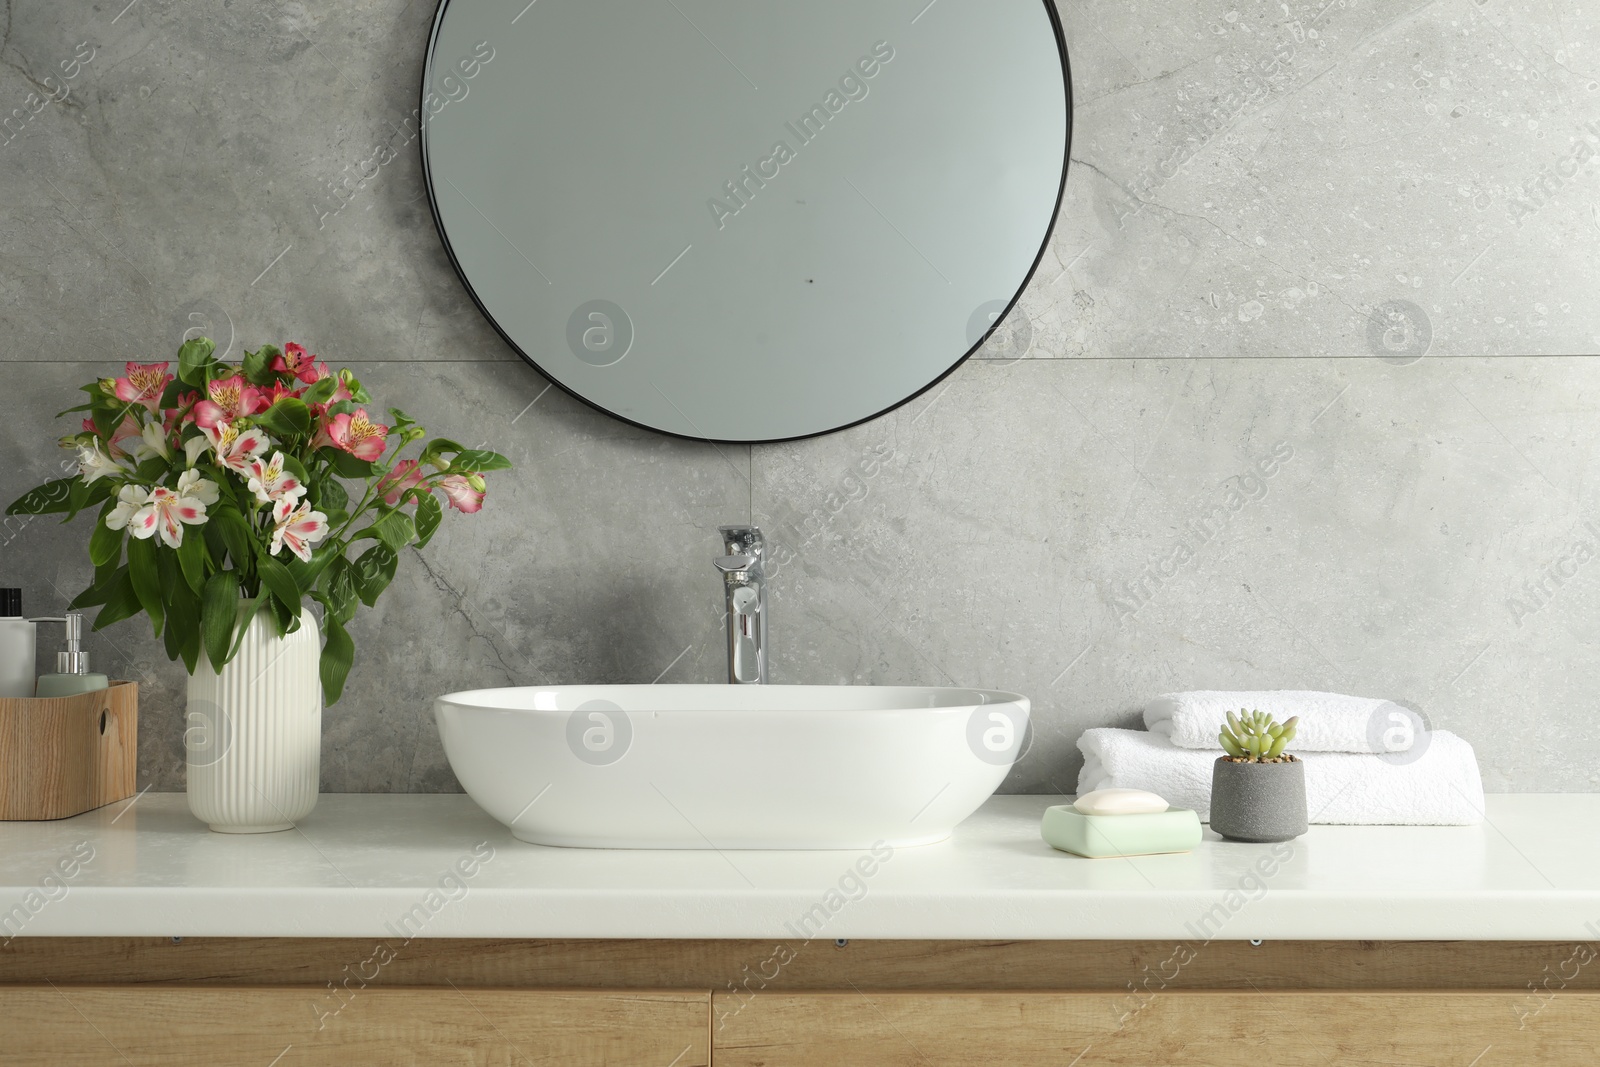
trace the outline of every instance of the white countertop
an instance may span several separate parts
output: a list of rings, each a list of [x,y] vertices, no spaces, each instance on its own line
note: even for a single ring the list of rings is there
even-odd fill
[[[8,936],[184,936],[634,938],[1204,939],[1596,939],[1600,927],[1600,795],[1491,795],[1484,825],[1446,828],[1314,826],[1304,838],[1279,846],[1226,843],[1211,832],[1193,854],[1088,861],[1052,849],[1038,837],[1042,810],[1065,797],[995,796],[945,843],[898,850],[881,862],[853,852],[610,851],[550,848],[520,843],[463,795],[325,795],[297,830],[257,836],[213,834],[189,814],[182,794],[149,794],[64,821],[0,824],[0,942]],[[852,866],[865,857],[870,877],[851,878]],[[446,877],[459,860],[473,873]]]

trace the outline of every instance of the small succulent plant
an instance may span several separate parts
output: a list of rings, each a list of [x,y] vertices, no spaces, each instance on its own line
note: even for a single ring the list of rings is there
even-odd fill
[[[1276,761],[1294,756],[1284,757],[1285,746],[1294,738],[1297,729],[1298,715],[1279,725],[1267,712],[1241,710],[1227,713],[1227,721],[1221,728],[1218,739],[1225,752],[1236,761],[1257,762]]]

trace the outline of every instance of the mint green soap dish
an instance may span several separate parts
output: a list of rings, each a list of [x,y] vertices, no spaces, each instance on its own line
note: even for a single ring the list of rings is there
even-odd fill
[[[1192,850],[1202,839],[1201,823],[1195,811],[1189,809],[1169,808],[1165,812],[1107,815],[1085,815],[1069,805],[1047,807],[1041,823],[1041,836],[1054,848],[1089,858],[1102,858],[1185,852]]]

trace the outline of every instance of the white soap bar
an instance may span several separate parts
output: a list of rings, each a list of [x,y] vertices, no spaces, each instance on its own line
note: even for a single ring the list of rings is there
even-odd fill
[[[1079,812],[1086,815],[1119,815],[1161,813],[1167,811],[1170,805],[1162,798],[1154,793],[1142,790],[1125,788],[1107,788],[1090,792],[1077,798],[1073,806]]]

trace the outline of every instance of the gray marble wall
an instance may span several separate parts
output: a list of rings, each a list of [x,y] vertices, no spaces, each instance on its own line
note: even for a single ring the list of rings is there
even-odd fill
[[[775,681],[949,683],[1014,688],[1035,699],[1037,739],[1006,789],[1071,791],[1083,727],[1131,723],[1145,697],[1174,688],[1316,687],[1395,698],[1475,742],[1491,790],[1588,790],[1600,787],[1600,732],[1587,679],[1600,669],[1598,442],[1600,321],[1600,28],[1580,0],[1087,1],[1063,5],[1077,96],[1073,162],[1060,223],[1009,339],[915,402],[866,426],[805,443],[732,449],[658,438],[588,410],[515,360],[463,294],[433,232],[409,125],[432,6],[427,0],[350,0],[329,6],[264,0],[14,0],[0,42],[0,304],[0,497],[55,474],[52,413],[72,403],[72,388],[126,360],[165,357],[185,327],[205,322],[225,346],[298,339],[331,360],[356,364],[374,393],[452,437],[490,441],[517,461],[478,517],[453,516],[426,555],[404,558],[394,589],[356,627],[359,659],[345,700],[326,714],[325,790],[455,790],[429,715],[430,696],[466,686],[569,681],[709,681],[721,672],[717,584],[707,568],[720,522],[753,518],[793,551],[775,583]],[[140,623],[128,621],[91,640],[103,667],[145,682],[140,777],[160,789],[182,788],[181,673]],[[86,581],[85,530],[43,519],[0,526],[0,581],[22,583],[34,613],[55,610]],[[1245,499],[1205,540],[1193,531],[1233,491]],[[404,149],[366,181],[354,177],[382,142]],[[1275,451],[1272,477],[1249,477]]]

